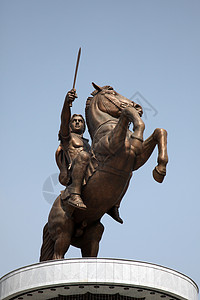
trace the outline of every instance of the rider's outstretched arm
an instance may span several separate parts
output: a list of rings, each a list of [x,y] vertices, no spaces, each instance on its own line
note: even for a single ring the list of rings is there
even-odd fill
[[[70,133],[70,129],[69,125],[71,117],[71,113],[70,106],[77,96],[76,91],[77,90],[73,89],[69,91],[66,96],[65,99],[61,114],[61,118],[60,133],[63,137],[68,137]]]

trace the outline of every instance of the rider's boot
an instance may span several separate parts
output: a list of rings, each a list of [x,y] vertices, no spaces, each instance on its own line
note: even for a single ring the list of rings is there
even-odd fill
[[[116,205],[112,207],[107,213],[108,214],[115,220],[121,224],[123,224],[123,220],[121,218],[119,214],[119,205]]]
[[[68,200],[70,196],[70,195],[67,188],[63,191],[62,190],[60,196],[61,206],[62,208],[70,219],[75,209],[75,207],[71,206],[70,204],[69,206]]]
[[[87,208],[85,204],[83,202],[81,198],[81,188],[85,173],[90,157],[90,156],[87,152],[83,151],[81,151],[77,156],[73,162],[71,178],[72,178],[72,184],[68,186],[68,190],[70,194],[70,196],[67,203],[75,207],[83,210]]]
[[[77,208],[84,210],[87,208],[85,204],[83,202],[81,198],[80,194],[72,193],[70,191],[70,196],[68,200],[68,204],[69,204]]]

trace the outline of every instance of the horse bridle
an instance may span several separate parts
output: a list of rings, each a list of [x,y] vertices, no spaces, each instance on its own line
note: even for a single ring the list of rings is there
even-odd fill
[[[114,105],[120,110],[124,109],[122,108],[130,107],[134,107],[134,102],[131,103],[131,104],[124,102],[123,102],[119,100],[115,97],[113,97],[111,93],[105,93],[104,97],[105,95],[105,99],[106,98]]]

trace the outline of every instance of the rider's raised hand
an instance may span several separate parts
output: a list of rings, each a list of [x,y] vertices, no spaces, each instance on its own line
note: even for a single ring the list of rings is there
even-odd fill
[[[70,106],[72,105],[72,103],[77,97],[76,89],[72,89],[69,91],[68,92],[66,96],[66,99]]]

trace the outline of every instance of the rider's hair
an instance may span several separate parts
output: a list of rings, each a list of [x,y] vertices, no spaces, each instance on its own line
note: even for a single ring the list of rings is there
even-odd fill
[[[81,114],[73,114],[70,120],[70,123],[69,124],[71,129],[71,124],[73,120],[73,118],[78,116],[82,118],[84,126],[83,129],[83,134],[85,131],[85,127],[86,127],[84,118],[83,117]]]

